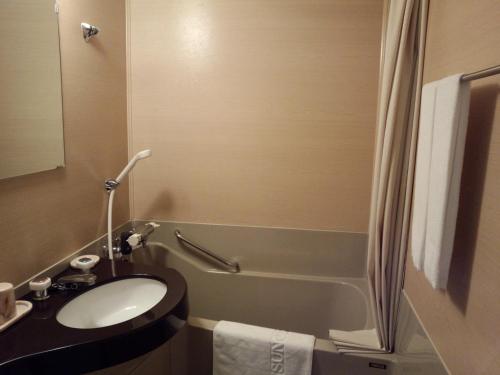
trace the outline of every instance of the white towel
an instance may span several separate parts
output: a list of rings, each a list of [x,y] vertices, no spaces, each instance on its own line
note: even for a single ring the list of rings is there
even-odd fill
[[[425,245],[424,270],[426,276],[434,288],[446,288],[452,254],[458,208],[462,168],[467,128],[470,94],[470,83],[460,81],[461,74],[444,78],[439,81],[437,86],[432,141],[431,162],[429,178],[429,183]]]
[[[364,330],[345,331],[341,330],[329,330],[330,337],[333,341],[338,351],[342,353],[387,353],[381,347],[376,329],[366,329]]]
[[[216,326],[213,333],[213,375],[311,375],[313,349],[315,340],[314,336],[283,331],[224,321],[220,321]]]
[[[420,115],[416,165],[412,219],[411,243],[413,263],[416,269],[421,271],[424,265],[427,212],[429,181],[431,159],[432,135],[434,124],[435,102],[438,82],[433,82],[423,85]]]

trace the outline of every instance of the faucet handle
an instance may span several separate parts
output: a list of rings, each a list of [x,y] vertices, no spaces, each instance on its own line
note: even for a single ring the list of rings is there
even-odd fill
[[[78,269],[79,269],[84,273],[89,273],[91,268],[92,268],[99,262],[100,258],[99,256],[95,255],[82,255],[73,259],[70,263],[71,267]]]
[[[48,289],[51,285],[51,278],[49,277],[37,277],[29,282],[30,291],[31,290],[35,292],[35,296],[32,298],[35,300],[41,301],[46,299],[49,298],[48,291]]]
[[[120,253],[123,255],[127,255],[131,254],[133,247],[128,240],[133,234],[133,232],[129,231],[125,231],[120,234],[120,245],[119,243]]]
[[[138,233],[134,233],[128,237],[126,241],[130,246],[131,248],[135,248],[136,247],[142,243],[142,235]]]

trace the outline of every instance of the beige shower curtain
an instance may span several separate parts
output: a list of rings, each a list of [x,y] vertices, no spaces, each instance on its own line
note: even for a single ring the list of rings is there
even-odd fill
[[[376,145],[371,202],[368,249],[368,277],[375,330],[345,332],[332,330],[330,334],[339,350],[345,352],[370,351],[390,352],[394,350],[396,320],[404,274],[404,268],[408,239],[418,123],[422,78],[423,56],[427,18],[428,0],[386,0],[385,7],[378,104]]]
[[[382,53],[377,125],[376,149],[371,201],[368,249],[368,274],[375,325],[381,348],[386,351],[394,351],[396,321],[404,275],[404,268],[409,235],[409,228],[418,127],[418,120],[422,82],[423,60],[428,8],[428,0],[389,0],[387,6],[388,13]]]

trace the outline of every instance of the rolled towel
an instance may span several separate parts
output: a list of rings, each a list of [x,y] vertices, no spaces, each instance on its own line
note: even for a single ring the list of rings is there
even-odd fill
[[[4,323],[15,315],[16,309],[16,303],[13,285],[10,283],[2,282],[0,285],[0,324]]]
[[[215,327],[213,335],[213,375],[310,375],[312,368],[313,349],[315,340],[314,336],[265,328],[226,321],[220,321]]]

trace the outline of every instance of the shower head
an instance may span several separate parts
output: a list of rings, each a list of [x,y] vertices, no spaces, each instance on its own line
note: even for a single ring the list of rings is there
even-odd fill
[[[121,183],[123,179],[130,171],[135,165],[138,161],[149,157],[152,155],[152,151],[150,149],[146,149],[139,152],[131,159],[127,165],[118,176],[115,180],[117,183]]]
[[[138,159],[142,159],[150,157],[152,155],[152,151],[150,149],[146,149],[139,152],[134,156],[138,158]]]

